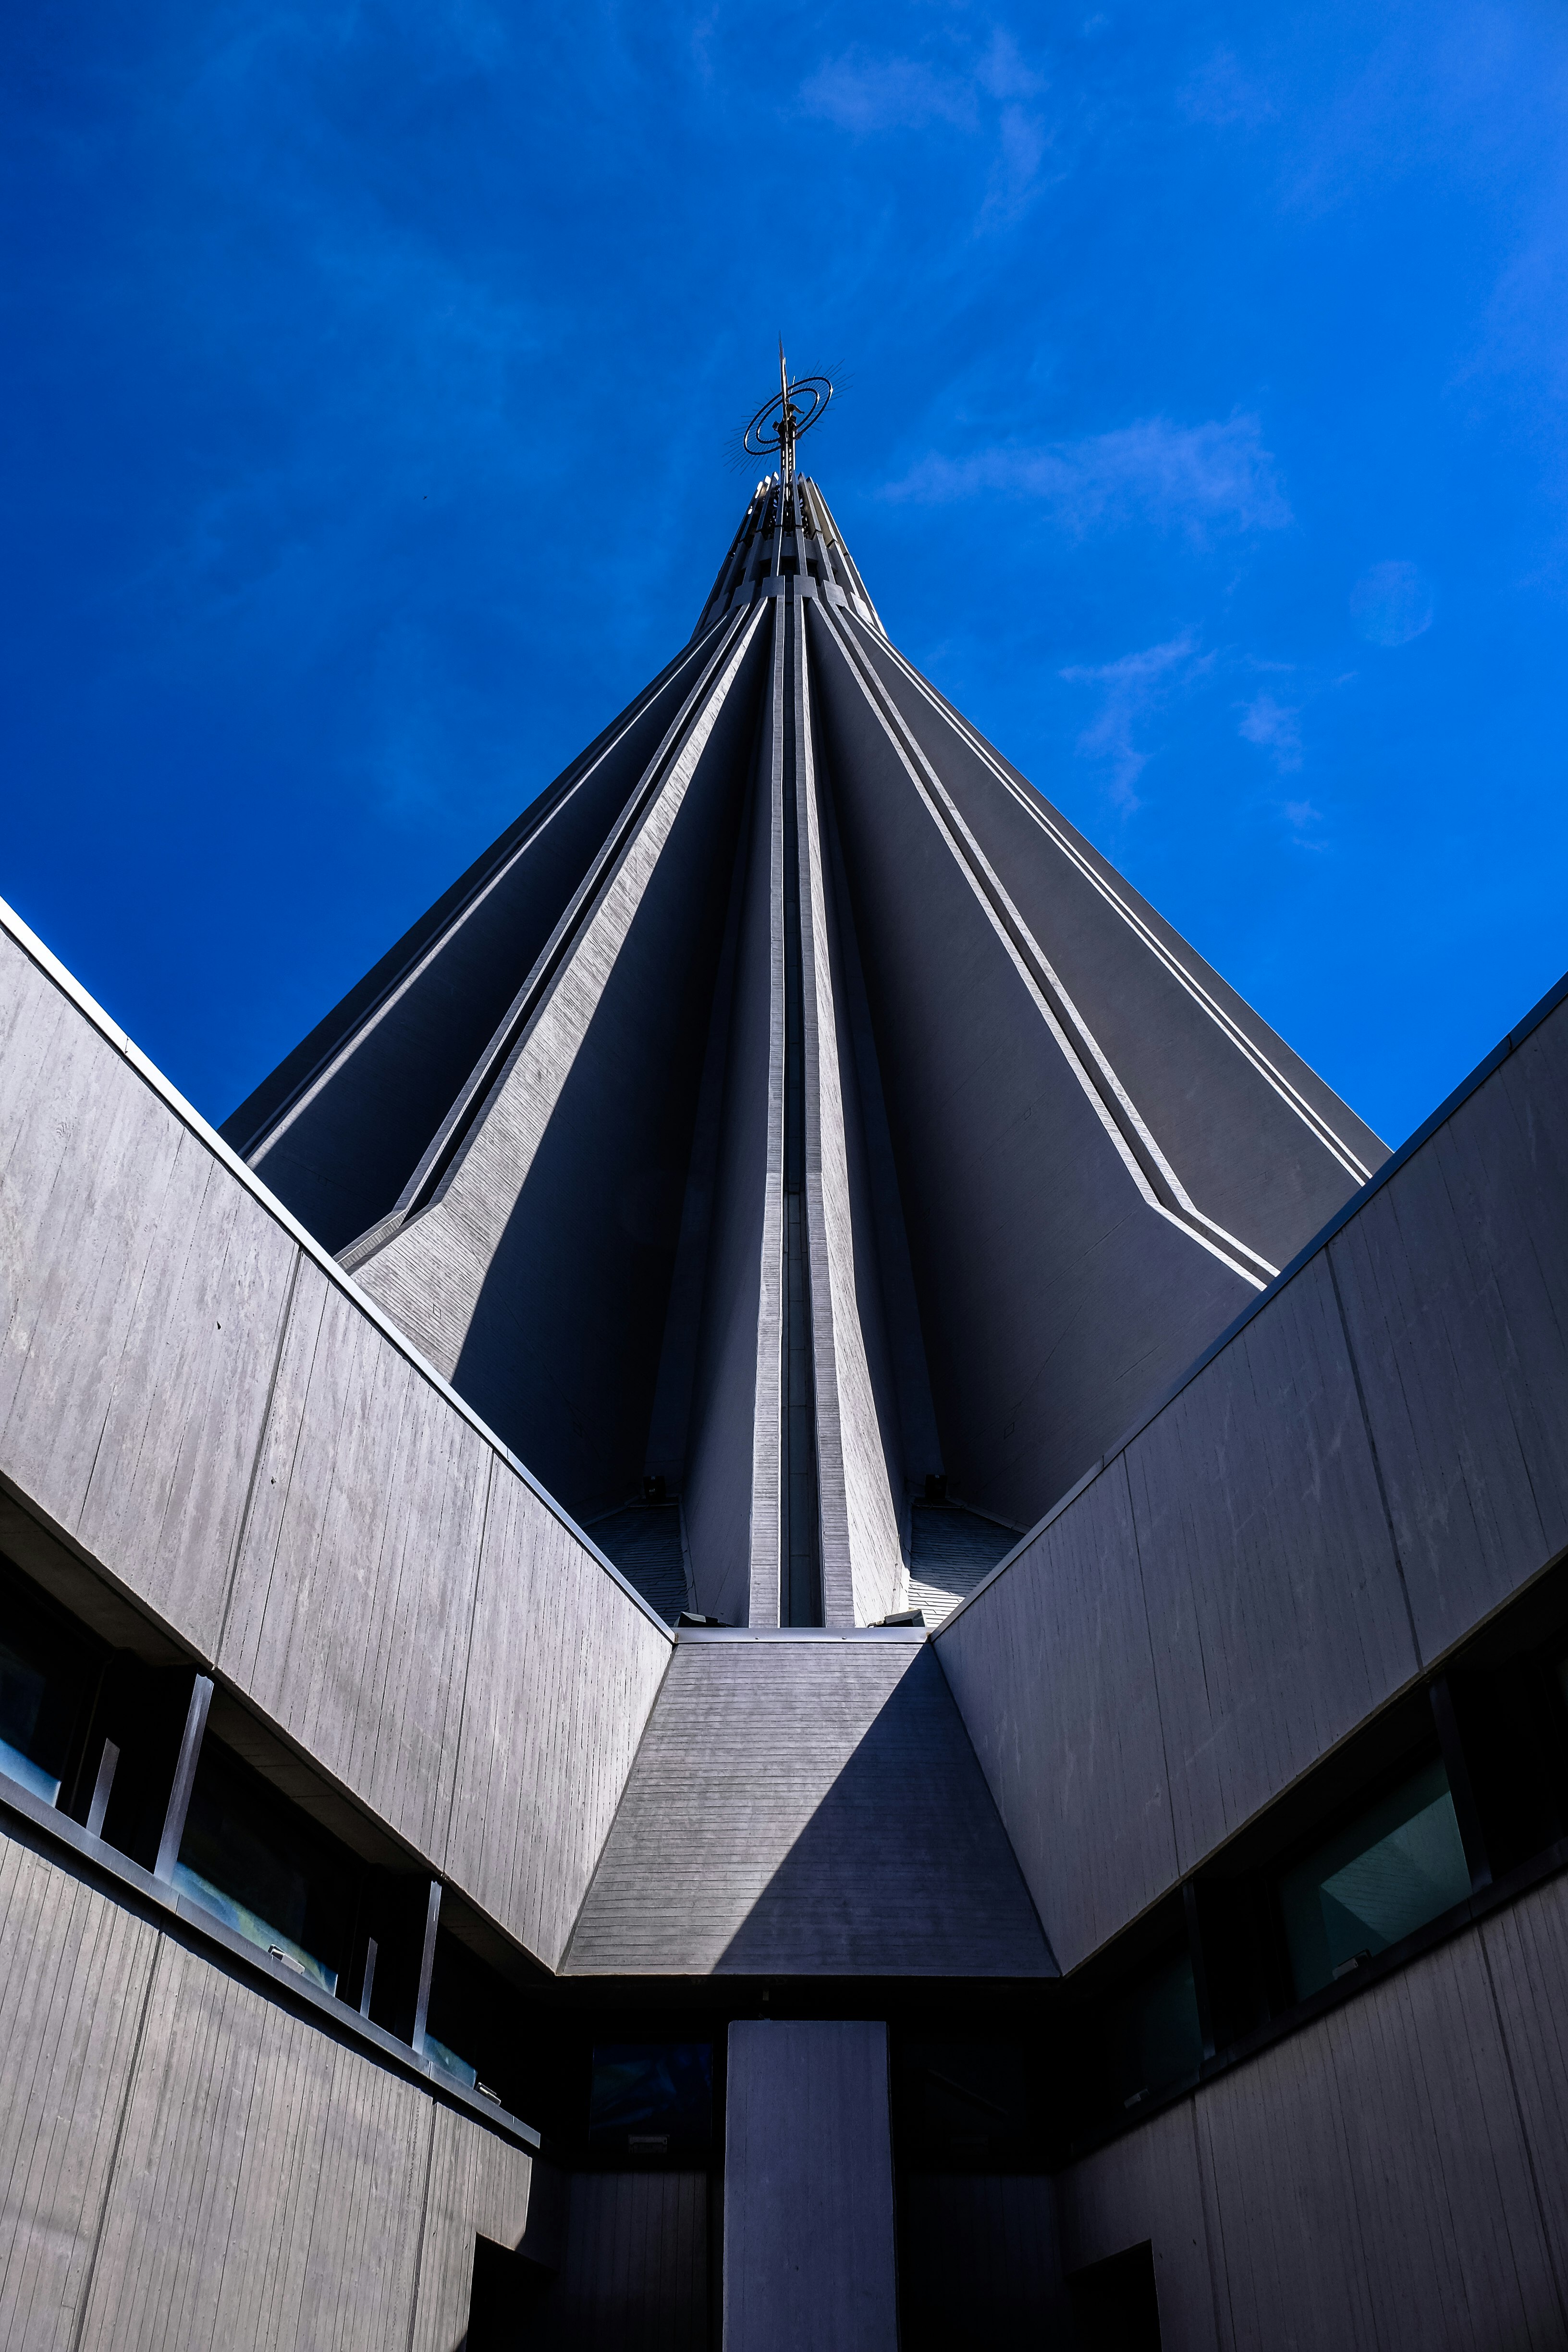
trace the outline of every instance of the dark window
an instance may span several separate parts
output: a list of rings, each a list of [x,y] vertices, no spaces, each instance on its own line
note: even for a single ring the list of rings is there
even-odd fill
[[[521,2061],[520,1999],[513,1987],[457,1936],[445,1929],[437,1933],[426,2029],[426,2053],[456,2078],[517,2113],[521,2107],[520,2067]]]
[[[1456,1669],[1446,1677],[1458,1735],[1472,1792],[1486,1863],[1494,1877],[1503,1876],[1557,1842],[1563,1834],[1568,1758],[1568,1719],[1563,1679],[1568,1664],[1554,1676],[1547,1661],[1525,1650],[1483,1670]]]
[[[36,1601],[20,1581],[5,1574],[0,1585],[0,1771],[53,1806],[75,1760],[75,1747],[95,1687],[99,1660],[97,1645],[74,1634],[47,1607]]]
[[[707,2042],[605,2043],[593,2048],[589,2143],[596,2154],[650,2158],[700,2155],[709,2147],[712,2120],[712,2052]]]
[[[1104,2037],[1112,2103],[1123,2111],[1132,2111],[1149,2098],[1196,2074],[1202,2056],[1202,2037],[1191,1954],[1184,1946],[1152,1967],[1126,1990],[1110,1997],[1104,2011]]]
[[[480,2079],[477,2064],[463,2056],[426,2027],[426,2045],[427,2053],[449,2075],[471,2087],[477,2085]],[[460,2028],[450,2028],[465,2041],[472,2041],[472,2033],[462,2033]]]
[[[335,1993],[346,1956],[360,1871],[357,1864],[291,1803],[210,1738],[205,1743],[174,1879],[179,1889],[250,1942],[279,1956],[327,1991]]]
[[[1470,1876],[1447,1777],[1441,1760],[1433,1759],[1278,1877],[1277,1888],[1296,1995],[1302,1999],[1352,1971],[1358,1964],[1392,1946],[1469,1895]]]
[[[1038,2161],[1041,2141],[1035,2067],[1030,2052],[1016,2042],[899,2040],[895,2044],[895,2112],[901,2148],[909,2159],[931,2169],[1003,2169]]]
[[[1079,2352],[1160,2352],[1161,2339],[1152,2245],[1147,2242],[1070,2275],[1067,2284]]]

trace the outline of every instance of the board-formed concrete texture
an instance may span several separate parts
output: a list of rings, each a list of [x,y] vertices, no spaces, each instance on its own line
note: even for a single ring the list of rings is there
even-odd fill
[[[0,2343],[13,2347],[704,2352],[793,2347],[1549,2347],[1568,2332],[1568,982],[1394,1155],[894,647],[820,487],[785,467],[752,496],[689,644],[215,1132],[14,916],[0,908]],[[1363,1926],[1325,1981],[1301,1960],[1286,1893],[1321,1855],[1320,1906]],[[329,1969],[303,1923],[354,1889]]]
[[[1163,2344],[1183,2347],[1388,2346],[1409,2352],[1432,2345],[1542,2347],[1568,2341],[1563,2287],[1563,1889],[1562,1882],[1526,1896],[1505,1918],[1415,1962],[1399,1976],[1070,2169],[1058,2181],[1063,2261],[1069,2273],[1144,2240],[1154,2248]]]
[[[674,1976],[1036,1978],[1055,1968],[945,1681],[922,1634],[894,1630],[857,1634],[682,1633],[564,1961],[568,1973],[647,1978]]]
[[[858,2021],[735,2022],[729,2033],[723,2352],[791,2352],[808,2345],[822,2352],[896,2352],[899,2339],[891,2181],[888,2042],[885,2025]]]
[[[375,2352],[391,2341],[451,2351],[464,2327],[475,2234],[520,2244],[527,2234],[536,2159],[238,1979],[16,1839],[0,1837],[0,2160],[6,2190],[0,2220],[0,2341],[16,2347],[362,2347]]]

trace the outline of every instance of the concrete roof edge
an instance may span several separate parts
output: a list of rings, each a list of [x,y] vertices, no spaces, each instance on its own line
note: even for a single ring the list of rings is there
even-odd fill
[[[1067,1493],[1058,1500],[931,1633],[938,1643],[956,1622],[1082,1494],[1191,1383],[1420,1150],[1568,997],[1568,976],[1566,972],[1482,1059],[1268,1285]]]
[[[135,1071],[145,1085],[225,1167],[411,1365],[500,1456],[673,1647],[674,1632],[518,1457],[423,1355],[376,1303],[295,1218],[209,1123],[110,1016],[4,898],[0,898],[0,928]]]

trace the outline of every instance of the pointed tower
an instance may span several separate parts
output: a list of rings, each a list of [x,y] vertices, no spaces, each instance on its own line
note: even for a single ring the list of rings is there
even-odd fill
[[[892,646],[819,486],[794,471],[794,386],[775,404],[780,467],[755,488],[687,647],[232,1115],[226,1138],[567,1508],[591,1523],[647,1492],[679,1499],[683,1559],[672,1590],[708,1615],[740,1624],[871,1624],[909,1603],[912,1497],[943,1493],[1006,1530],[1026,1528],[1102,1456],[1385,1158],[1380,1140]]]

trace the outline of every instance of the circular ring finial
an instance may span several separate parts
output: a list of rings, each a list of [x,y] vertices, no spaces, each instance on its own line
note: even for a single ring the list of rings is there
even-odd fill
[[[742,445],[748,456],[765,457],[788,449],[798,436],[819,419],[832,397],[833,386],[829,377],[810,374],[786,384],[758,410],[745,427]]]

